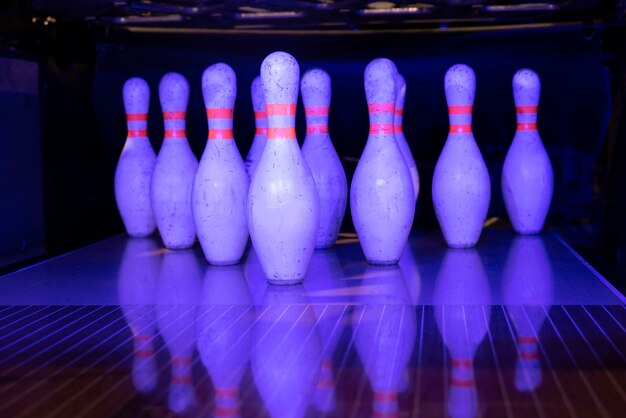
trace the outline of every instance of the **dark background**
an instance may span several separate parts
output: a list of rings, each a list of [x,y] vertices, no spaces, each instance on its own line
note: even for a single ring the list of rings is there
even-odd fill
[[[539,74],[543,83],[538,126],[554,167],[555,191],[548,223],[606,275],[623,283],[626,276],[626,152],[623,123],[624,31],[619,25],[592,29],[577,26],[523,30],[428,33],[349,32],[342,34],[270,33],[124,33],[96,30],[76,20],[58,21],[46,25],[28,20],[33,12],[28,2],[9,1],[0,11],[0,57],[38,64],[39,90],[27,94],[0,88],[0,186],[0,251],[16,256],[1,266],[5,272],[20,266],[16,261],[56,255],[123,232],[113,195],[113,172],[125,139],[125,119],[121,93],[123,82],[132,75],[146,78],[152,91],[149,118],[150,139],[158,152],[163,134],[157,84],[164,73],[175,70],[186,76],[192,86],[187,120],[189,142],[199,158],[206,139],[206,122],[199,81],[205,67],[220,61],[231,65],[239,78],[235,115],[235,139],[244,158],[255,132],[249,87],[267,53],[283,49],[298,58],[302,75],[308,68],[321,67],[330,73],[333,85],[330,124],[331,135],[350,181],[367,137],[368,124],[362,72],[369,61],[382,56],[392,59],[408,82],[404,121],[405,133],[419,170],[421,187],[414,229],[437,228],[430,195],[431,175],[449,129],[442,79],[448,67],[461,61],[476,70],[477,90],[474,111],[474,133],[489,169],[493,187],[489,215],[506,219],[500,188],[501,165],[515,130],[515,113],[510,80],[517,69],[528,66]],[[297,130],[300,141],[304,138],[304,116],[301,102],[298,109]],[[21,155],[4,152],[18,143],[36,151]],[[36,180],[7,176],[28,167]],[[17,105],[30,115],[26,120],[15,116]],[[353,231],[348,208],[343,230]],[[26,211],[35,214],[29,219],[14,214]],[[35,225],[39,233],[19,234]]]

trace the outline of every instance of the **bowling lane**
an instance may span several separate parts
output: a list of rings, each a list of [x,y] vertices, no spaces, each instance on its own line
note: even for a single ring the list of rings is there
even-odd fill
[[[198,249],[175,252],[164,250],[157,240],[116,237],[0,278],[0,416],[23,417],[66,416],[177,416],[308,417],[475,416],[498,417],[539,416],[588,417],[619,416],[626,406],[626,311],[622,297],[553,234],[522,238],[502,229],[487,229],[476,250],[450,250],[436,234],[414,234],[398,267],[368,267],[355,237],[345,233],[334,250],[316,252],[303,286],[266,286],[255,252],[248,250],[241,266],[209,267]]]

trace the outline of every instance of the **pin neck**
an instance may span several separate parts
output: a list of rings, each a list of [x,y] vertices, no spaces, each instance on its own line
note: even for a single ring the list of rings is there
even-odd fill
[[[449,105],[448,107],[450,130],[450,134],[465,134],[472,133],[472,117],[473,105]]]
[[[208,134],[208,140],[233,140],[233,108],[207,108],[206,111],[209,131]]]
[[[267,139],[270,140],[296,140],[295,123],[296,103],[283,103],[281,104],[266,104],[267,120],[268,127],[267,134]]]
[[[368,108],[370,124],[370,129],[369,131],[370,135],[381,135],[387,137],[391,137],[395,138],[394,133],[395,103],[391,102],[386,102],[382,103],[368,103]]]
[[[128,137],[148,137],[147,126],[147,113],[126,113]]]
[[[255,120],[255,124],[257,129],[260,128],[266,128],[267,126],[267,115],[266,111],[256,111],[254,112]]]
[[[165,133],[165,139],[178,138],[186,138],[186,120],[185,122],[186,113],[183,109],[182,111],[164,111],[163,114]]]
[[[307,135],[327,135],[329,131],[328,130],[328,124],[329,106],[305,106],[305,114],[307,127],[306,131]]]
[[[537,117],[538,105],[516,105],[517,131],[532,131],[537,130]]]
[[[395,108],[394,121],[394,131],[397,133],[402,133],[403,131],[403,125],[402,127],[403,121],[403,108],[401,107],[397,107]]]

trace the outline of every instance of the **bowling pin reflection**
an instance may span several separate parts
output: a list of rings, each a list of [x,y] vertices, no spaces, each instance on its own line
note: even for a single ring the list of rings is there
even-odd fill
[[[118,301],[133,335],[134,345],[132,373],[133,384],[139,392],[148,393],[154,390],[158,381],[158,375],[154,347],[154,339],[156,332],[156,322],[154,305],[156,284],[161,258],[157,253],[157,245],[151,238],[132,238],[127,241],[120,267],[118,277]]]
[[[309,302],[305,289],[301,284],[291,286],[268,286],[263,299],[263,306],[258,308],[259,316],[254,328],[254,349],[251,362],[256,385],[259,392],[271,417],[280,418],[302,417],[306,412],[318,380],[321,360],[321,345],[316,324],[315,312]]]
[[[215,392],[215,417],[240,417],[239,387],[250,356],[251,330],[255,312],[251,302],[251,296],[244,277],[241,264],[236,266],[220,267],[209,266],[205,274],[197,313],[196,330],[198,352],[212,380]]]
[[[515,385],[519,392],[532,392],[540,385],[542,378],[537,341],[539,331],[545,319],[547,310],[553,302],[553,271],[541,236],[517,236],[514,240],[508,255],[503,275],[503,294],[507,312],[517,333],[517,341],[518,355],[515,374]]]
[[[474,376],[473,360],[477,349],[487,332],[491,309],[490,307],[491,299],[487,277],[478,253],[472,249],[448,249],[446,253],[436,281],[433,298],[435,319],[440,333],[452,359],[452,366],[448,404],[448,412],[451,417],[472,417],[477,415],[478,402]]]
[[[181,413],[190,409],[196,405],[196,396],[193,384],[192,371],[192,358],[195,345],[195,331],[194,326],[196,305],[201,287],[201,276],[196,254],[191,250],[182,250],[178,251],[167,251],[164,255],[158,281],[157,298],[157,310],[159,331],[170,354],[171,361],[170,384],[168,403],[169,408],[176,413]]]
[[[391,416],[398,413],[398,392],[404,383],[404,372],[412,353],[415,342],[417,329],[415,310],[411,303],[410,297],[401,271],[398,266],[381,267],[368,266],[365,275],[364,285],[355,301],[358,305],[354,306],[352,327],[354,334],[356,348],[373,390],[374,400],[374,416]]]
[[[323,251],[314,251],[304,284],[310,298],[316,301],[320,299],[331,304],[315,303],[312,307],[318,320],[318,326],[322,347],[322,358],[320,374],[313,397],[312,404],[318,411],[331,412],[336,408],[336,402],[332,358],[340,338],[344,331],[348,318],[346,302],[346,296],[343,291],[345,289],[342,284],[343,272],[335,249],[330,249]],[[341,304],[336,303],[341,299]]]

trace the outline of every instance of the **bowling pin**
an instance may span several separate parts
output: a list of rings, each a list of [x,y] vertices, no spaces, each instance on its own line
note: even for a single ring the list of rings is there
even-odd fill
[[[542,376],[540,358],[538,348],[538,335],[546,316],[546,312],[553,301],[553,270],[541,236],[518,236],[514,240],[508,255],[503,274],[503,297],[507,312],[516,331],[518,355],[515,372],[515,385],[519,392],[532,392],[541,384]]]
[[[303,157],[295,135],[295,113],[298,94],[299,78],[299,67],[295,58],[284,52],[274,52],[264,59],[261,68],[261,76],[264,89],[268,123],[268,140],[264,151],[252,177],[248,198],[248,223],[251,239],[269,283],[286,285],[301,283],[304,277],[315,246],[319,223],[319,202],[314,179]]]
[[[241,258],[248,240],[248,231],[246,217],[246,204],[249,182],[243,161],[233,137],[233,110],[236,94],[236,77],[232,68],[222,62],[209,67],[203,72],[202,87],[209,128],[207,143],[194,178],[192,194],[192,207],[197,235],[207,260],[213,265],[229,265],[238,263]]]
[[[179,414],[192,409],[198,404],[194,386],[192,373],[194,348],[196,344],[195,337],[195,329],[196,307],[201,288],[201,275],[196,254],[191,250],[184,251],[168,251],[164,254],[161,269],[159,274],[156,298],[157,308],[157,321],[161,336],[170,355],[170,383],[168,401],[168,405],[171,410]]]
[[[150,184],[156,160],[156,156],[148,137],[147,121],[150,93],[149,87],[145,80],[136,77],[126,80],[123,89],[123,98],[126,114],[128,132],[125,144],[116,168],[114,185],[116,201],[121,217],[127,232],[131,237],[143,237],[152,234],[156,227],[155,221],[150,200]]]
[[[212,380],[215,396],[215,417],[240,417],[240,386],[250,355],[252,332],[255,310],[251,302],[251,296],[244,277],[242,265],[220,267],[209,266],[205,273],[196,319],[196,332],[198,353]]]
[[[263,86],[260,76],[257,76],[253,81],[251,85],[251,94],[255,120],[256,129],[254,138],[245,160],[246,170],[250,178],[251,178],[255,168],[264,150],[267,139],[267,118]]]
[[[501,181],[502,192],[506,208],[511,222],[515,231],[521,234],[534,234],[540,232],[543,227],[550,205],[553,193],[553,170],[547,153],[537,129],[537,114],[541,88],[539,76],[533,71],[528,69],[521,69],[513,76],[513,91],[517,117],[517,130],[504,162]]]
[[[324,71],[320,69],[313,69],[306,72],[302,78],[301,85],[302,97],[305,110],[307,126],[306,136],[302,148],[302,154],[310,169],[314,179],[319,197],[320,209],[320,220],[315,248],[322,249],[334,245],[345,214],[347,199],[347,179],[340,160],[333,146],[328,130],[328,118],[331,95],[331,83],[330,76]]]
[[[365,148],[357,166],[352,182],[350,194],[351,213],[356,231],[366,258],[370,264],[388,265],[397,263],[405,247],[413,222],[415,203],[411,175],[394,135],[394,116],[397,93],[396,82],[397,70],[395,64],[388,59],[380,58],[369,63],[365,70],[365,89],[369,112],[370,130]]]
[[[417,328],[415,308],[411,306],[411,300],[399,266],[368,266],[364,275],[363,284],[359,289],[352,315],[353,321],[352,327],[356,348],[373,390],[373,400],[374,416],[399,416],[398,393],[406,382],[405,371],[412,354],[416,338]]]
[[[435,322],[451,357],[452,366],[448,402],[448,412],[451,417],[473,417],[478,415],[478,399],[474,373],[474,357],[479,346],[487,333],[491,310],[491,298],[488,280],[479,255],[474,249],[448,249],[437,276],[433,298]]]
[[[396,79],[398,90],[395,109],[394,126],[395,137],[401,152],[408,167],[411,175],[415,200],[417,200],[419,193],[419,177],[417,167],[409,146],[406,140],[403,130],[403,115],[406,93],[406,83],[404,78],[402,75],[398,74]]]
[[[433,178],[432,195],[435,212],[447,245],[453,248],[467,248],[475,246],[479,239],[489,206],[491,192],[489,174],[472,132],[472,110],[475,94],[475,74],[471,68],[461,63],[450,67],[445,76],[445,92],[449,110],[450,131],[443,149],[435,167]]]
[[[150,189],[151,201],[158,229],[165,246],[169,249],[184,249],[192,246],[196,237],[191,204],[191,195],[194,177],[198,164],[197,160],[187,141],[185,125],[185,116],[189,93],[189,84],[183,76],[177,73],[167,73],[161,80],[159,87],[160,100],[163,113],[165,133],[163,142],[157,158]]]
[[[285,287],[268,286],[263,298],[263,306],[258,309],[264,313],[259,316],[254,328],[253,351],[251,355],[251,362],[255,383],[271,418],[293,418],[304,417],[318,380],[321,361],[321,345],[316,324],[317,320],[313,309],[308,300],[306,291],[302,285]]]
[[[158,381],[158,375],[154,345],[156,333],[156,321],[154,304],[161,257],[157,253],[158,247],[155,241],[149,238],[128,239],[123,255],[118,276],[118,302],[130,329],[133,335],[134,346],[132,372],[132,380],[135,387],[139,392],[148,393],[154,390]]]

